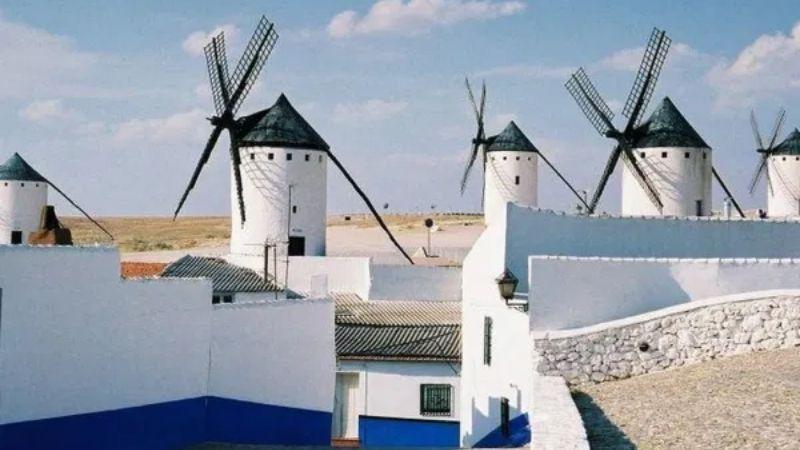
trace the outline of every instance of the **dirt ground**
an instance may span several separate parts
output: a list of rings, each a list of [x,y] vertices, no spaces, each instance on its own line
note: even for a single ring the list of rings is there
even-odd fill
[[[646,449],[749,449],[798,448],[800,441],[800,348],[737,356],[619,381],[584,387],[572,393],[582,415],[592,448],[603,449],[641,448]]]

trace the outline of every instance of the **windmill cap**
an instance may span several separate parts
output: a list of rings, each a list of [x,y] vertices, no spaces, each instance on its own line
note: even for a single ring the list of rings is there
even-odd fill
[[[638,136],[634,142],[634,147],[639,148],[666,147],[677,147],[710,148],[702,138],[686,119],[669,97],[665,96],[647,120],[637,130]]]
[[[0,180],[13,181],[24,181],[44,182],[48,181],[23,159],[16,151],[4,164],[0,165]]]
[[[488,139],[489,143],[485,151],[509,151],[538,152],[538,150],[534,145],[516,124],[512,119],[501,133]]]
[[[796,127],[781,143],[774,147],[770,154],[789,155],[800,155],[800,131]]]
[[[238,125],[237,136],[239,145],[248,146],[263,146],[297,148],[327,151],[330,147],[324,140],[293,106],[285,94],[281,93],[275,103],[269,108],[241,118],[237,121]]]

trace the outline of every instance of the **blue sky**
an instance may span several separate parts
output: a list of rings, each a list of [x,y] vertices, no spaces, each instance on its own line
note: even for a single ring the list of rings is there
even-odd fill
[[[466,196],[459,196],[458,183],[474,128],[463,85],[463,75],[488,83],[487,126],[495,134],[512,118],[577,187],[592,191],[612,144],[594,132],[562,86],[571,70],[583,65],[606,99],[618,113],[635,75],[641,50],[653,26],[666,29],[674,43],[651,106],[668,94],[714,150],[714,162],[744,206],[757,207],[765,204],[763,189],[751,198],[746,189],[757,161],[747,115],[754,108],[766,135],[780,105],[788,110],[784,135],[800,123],[800,12],[795,1],[752,2],[738,1],[578,2],[522,0],[255,1],[66,1],[0,2],[0,117],[4,125],[0,140],[0,159],[17,151],[90,210],[101,215],[163,215],[172,212],[210,129],[204,118],[213,113],[204,61],[198,50],[211,30],[226,29],[230,65],[234,65],[260,14],[266,14],[277,26],[281,37],[263,76],[241,110],[246,113],[269,106],[282,91],[314,126],[377,204],[389,203],[393,211],[479,209],[480,177],[474,176]],[[188,214],[227,214],[229,210],[227,139],[223,139],[184,210]],[[329,212],[362,211],[364,207],[333,167],[329,174]],[[541,206],[569,210],[573,202],[565,188],[542,166],[539,197]],[[619,180],[614,177],[601,205],[603,210],[618,211]],[[721,191],[715,187],[716,207],[720,205]],[[68,206],[56,202],[64,215]]]

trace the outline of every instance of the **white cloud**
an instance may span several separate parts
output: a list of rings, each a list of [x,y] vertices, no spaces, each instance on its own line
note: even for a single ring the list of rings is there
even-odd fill
[[[234,24],[225,24],[225,25],[221,25],[208,32],[204,31],[195,31],[185,38],[182,44],[183,50],[194,56],[199,56],[204,54],[203,48],[210,42],[213,37],[217,36],[220,32],[224,32],[227,46],[235,40],[238,35],[239,30]]]
[[[531,65],[510,65],[497,67],[481,71],[475,73],[476,77],[504,76],[537,79],[566,79],[575,69],[570,67]]]
[[[66,107],[61,99],[52,99],[48,100],[39,100],[31,102],[19,112],[20,117],[29,121],[34,122],[57,119],[62,120],[74,118],[78,116],[77,112]]]
[[[385,0],[380,0],[373,4],[369,11],[363,17],[353,10],[343,11],[332,18],[327,27],[329,35],[335,38],[340,38],[379,33],[393,33],[409,35],[423,33],[437,26],[444,26],[471,20],[487,20],[519,13],[526,8],[526,4],[520,1],[463,0]]]
[[[335,106],[333,114],[333,121],[338,123],[347,124],[357,124],[367,122],[375,122],[384,120],[396,115],[405,110],[407,106],[407,102],[401,101],[388,101],[377,99],[372,99],[367,101],[358,103],[340,103]]]
[[[209,122],[205,119],[206,113],[198,108],[193,110],[173,114],[164,118],[135,119],[124,122],[112,127],[111,138],[116,143],[138,143],[176,144],[183,143],[202,142],[208,135],[210,131]]]
[[[701,52],[684,43],[673,43],[670,47],[665,64],[666,67],[682,69],[693,67],[709,65],[716,61],[715,57]],[[621,49],[600,61],[600,66],[606,69],[624,71],[638,71],[645,49],[644,47]]]
[[[780,32],[770,35],[761,35],[754,42],[743,49],[732,62],[728,61],[717,64],[709,72],[705,80],[716,90],[718,107],[748,105],[761,98],[785,93],[800,86],[800,22],[797,22],[788,36]]]

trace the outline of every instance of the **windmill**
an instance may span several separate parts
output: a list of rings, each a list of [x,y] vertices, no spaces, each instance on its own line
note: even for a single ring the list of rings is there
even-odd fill
[[[767,146],[761,135],[755,113],[751,109],[750,120],[755,142],[757,146],[756,150],[761,156],[759,163],[753,176],[749,187],[749,191],[752,196],[759,182],[762,175],[766,175],[767,183],[770,193],[773,192],[772,182],[768,168],[768,162],[771,155],[775,154],[778,135],[779,135],[785,119],[785,110],[781,108],[778,112]]]
[[[652,97],[660,73],[664,65],[671,41],[664,31],[654,28],[648,42],[634,82],[623,109],[622,115],[628,119],[623,129],[618,129],[613,125],[614,114],[596,89],[583,68],[579,68],[568,80],[565,86],[593,127],[603,136],[614,139],[617,143],[610,155],[589,205],[589,213],[594,213],[610,177],[621,159],[636,182],[659,213],[663,214],[664,205],[661,194],[634,154],[636,141],[647,131],[645,126],[640,127],[643,115]],[[744,218],[744,214],[712,164],[710,171]]]
[[[240,222],[243,227],[246,220],[246,207],[243,193],[242,174],[242,160],[239,147],[242,143],[239,139],[240,128],[248,126],[250,119],[259,113],[238,119],[236,115],[277,43],[278,35],[274,25],[266,17],[262,16],[232,75],[229,75],[225,46],[224,33],[220,32],[204,49],[216,115],[209,119],[213,128],[185,191],[181,197],[174,214],[174,219],[179,214],[190,192],[194,187],[204,166],[208,161],[223,130],[227,130],[230,138],[230,155]],[[328,158],[339,168],[343,175],[366,204],[378,223],[394,245],[412,265],[414,263],[392,234],[366,195],[343,166],[326,145],[318,149],[325,152]],[[294,110],[282,94],[276,106],[283,109]]]
[[[477,102],[470,83],[468,79],[465,80],[468,97],[476,119],[477,128],[476,135],[472,140],[472,144],[465,169],[461,179],[461,193],[464,193],[471,171],[480,156],[483,165],[484,179],[482,197],[482,205],[486,200],[486,183],[487,177],[491,176],[505,193],[504,200],[517,202],[529,206],[535,206],[536,182],[536,168],[535,161],[532,156],[525,156],[521,153],[532,152],[545,163],[578,199],[581,204],[588,206],[583,198],[555,167],[545,155],[531,143],[513,121],[500,134],[488,137],[485,134],[484,118],[486,99],[486,84],[482,84],[480,99]],[[503,179],[508,177],[509,173],[518,174],[525,171],[525,161],[533,161],[532,172],[527,183],[521,183],[519,175],[514,175],[515,181],[507,184]],[[515,152],[513,159],[504,158],[497,161],[490,159],[487,153],[493,150]],[[533,198],[525,198],[533,192]],[[530,166],[527,170],[532,171]]]
[[[770,216],[795,216],[800,215],[800,172],[797,166],[798,155],[800,154],[800,132],[796,129],[783,141],[778,143],[778,138],[785,120],[785,110],[781,108],[778,112],[768,141],[762,139],[755,113],[751,111],[750,120],[758,152],[761,156],[755,172],[749,187],[750,194],[753,194],[762,176],[766,176],[768,191],[768,211]]]

